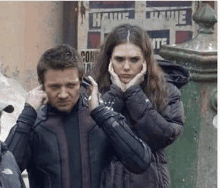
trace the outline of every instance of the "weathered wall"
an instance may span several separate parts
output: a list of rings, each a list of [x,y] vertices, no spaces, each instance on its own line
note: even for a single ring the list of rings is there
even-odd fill
[[[57,44],[62,43],[63,39],[63,29],[62,25],[63,21],[63,2],[27,2],[11,1],[13,2],[2,1],[0,4],[0,23],[1,27],[0,38],[0,69],[4,75],[9,77],[14,78],[19,81],[26,90],[29,90],[37,86],[37,81],[36,68],[37,62],[41,54],[47,49]]]

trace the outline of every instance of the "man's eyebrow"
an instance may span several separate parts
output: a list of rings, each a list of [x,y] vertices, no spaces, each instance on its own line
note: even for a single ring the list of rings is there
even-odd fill
[[[71,80],[67,82],[69,83],[78,83],[79,82],[78,78],[77,80]]]
[[[130,58],[140,58],[140,56],[136,55],[134,56],[130,56]]]
[[[52,86],[60,86],[62,84],[54,83],[50,83],[47,85]]]
[[[67,84],[77,84],[79,82],[77,81],[69,81],[71,82],[67,82]]]

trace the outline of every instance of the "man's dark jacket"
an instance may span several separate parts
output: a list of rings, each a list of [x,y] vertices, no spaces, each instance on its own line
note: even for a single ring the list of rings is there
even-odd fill
[[[156,109],[153,106],[147,95],[142,90],[141,86],[137,85],[130,87],[124,94],[116,85],[111,85],[110,90],[103,95],[103,99],[106,101],[112,101],[114,110],[123,114],[127,118],[130,127],[136,135],[148,144],[151,148],[152,154],[150,167],[142,174],[138,175],[128,172],[119,161],[115,161],[105,170],[104,183],[106,188],[170,188],[170,178],[169,171],[167,167],[167,157],[164,148],[173,143],[183,131],[184,121],[184,112],[179,89],[189,81],[190,76],[187,69],[167,61],[160,60],[159,64],[164,71],[168,84],[168,104],[162,112],[158,113]]]
[[[22,178],[20,169],[19,168],[13,155],[7,148],[5,144],[1,142],[0,143],[0,188],[25,188],[25,185]]]
[[[48,105],[44,106],[37,114],[37,120],[34,109],[27,103],[22,113],[19,117],[16,124],[12,129],[6,141],[9,148],[13,153],[21,170],[27,169],[31,188],[70,188],[70,184],[69,161],[74,159],[68,159],[68,145],[62,124],[59,116],[48,115],[47,108]],[[91,116],[86,103],[85,97],[80,96],[78,111],[79,128],[81,133],[81,139],[85,139],[87,143],[81,143],[81,152],[84,152],[88,154],[88,161],[85,160],[81,162],[82,169],[82,173],[78,178],[82,179],[84,186],[94,188],[102,187],[100,183],[102,171],[110,162],[115,157],[125,165],[128,170],[134,173],[143,173],[149,166],[151,159],[151,151],[149,147],[132,133],[125,120],[121,115],[113,111],[108,107],[102,104],[94,110],[92,111]],[[90,178],[86,183],[87,173],[90,172]]]

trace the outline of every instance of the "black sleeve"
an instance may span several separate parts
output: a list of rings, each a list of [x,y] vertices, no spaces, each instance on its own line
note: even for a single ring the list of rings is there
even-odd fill
[[[25,105],[25,106],[17,121],[17,124],[11,129],[9,134],[5,141],[6,144],[8,148],[13,154],[16,160],[21,171],[22,172],[27,166],[30,160],[31,156],[31,143],[32,127],[34,124],[37,116],[36,112],[30,105],[26,104]]]
[[[110,87],[109,91],[106,92],[102,97],[102,99],[108,103],[110,103],[105,105],[111,105],[111,106],[114,110],[115,111],[120,113],[121,112],[124,105],[123,93],[119,87],[113,84]]]
[[[129,170],[134,173],[142,173],[148,168],[151,161],[151,151],[148,145],[141,140],[136,136],[133,133],[130,129],[127,123],[125,118],[120,114],[112,110],[111,110],[103,105],[101,105],[95,109],[91,112],[91,115],[96,122],[98,126],[100,126],[108,136],[109,137],[114,148],[116,152],[116,155],[125,167]]]
[[[171,144],[181,133],[183,129],[184,123],[184,115],[182,102],[180,100],[180,93],[178,89],[174,85],[170,85],[170,89],[169,98],[170,99],[169,103],[161,114],[157,112],[157,111],[152,105],[150,101],[141,88],[141,87],[136,85],[130,88],[126,91],[125,96],[126,106],[128,110],[130,116],[135,123],[136,129],[140,138],[144,140],[153,150],[156,149],[163,148]]]

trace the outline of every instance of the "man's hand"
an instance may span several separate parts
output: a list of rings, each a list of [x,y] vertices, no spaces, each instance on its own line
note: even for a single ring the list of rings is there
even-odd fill
[[[95,81],[91,76],[88,76],[88,77],[90,80],[92,84],[92,87],[90,89],[91,95],[90,93],[89,102],[89,108],[90,112],[95,109],[95,108],[99,106],[99,96],[98,85]]]
[[[126,83],[126,90],[130,87],[134,85],[136,85],[141,84],[144,80],[144,79],[147,69],[146,60],[143,64],[143,66],[141,72],[136,75],[127,85]]]
[[[42,89],[42,85],[41,85],[37,87],[27,93],[26,99],[26,103],[27,103],[33,107],[36,111],[40,108],[40,106],[47,103],[48,99],[46,94]]]
[[[112,83],[113,84],[114,84],[120,88],[123,92],[126,90],[126,85],[120,81],[120,79],[116,73],[115,74],[113,67],[111,59],[108,67],[108,72],[110,73],[111,77],[110,76]]]

